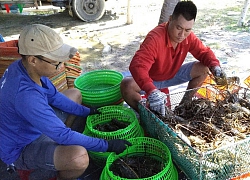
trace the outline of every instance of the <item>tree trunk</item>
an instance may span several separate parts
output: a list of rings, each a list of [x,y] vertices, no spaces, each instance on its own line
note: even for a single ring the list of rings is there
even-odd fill
[[[132,17],[131,13],[130,2],[132,0],[128,0],[127,3],[127,24],[132,24]]]
[[[159,19],[159,23],[157,24],[160,24],[164,22],[167,22],[169,20],[170,14],[171,16],[176,5],[180,0],[164,0],[164,2],[162,6],[160,18]]]
[[[245,22],[245,20],[249,6],[250,2],[250,0],[245,0],[243,8],[241,14],[240,19],[238,21],[237,25],[239,26],[243,26]]]

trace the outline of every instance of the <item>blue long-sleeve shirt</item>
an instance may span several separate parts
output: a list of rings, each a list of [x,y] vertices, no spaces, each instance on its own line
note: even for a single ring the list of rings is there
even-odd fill
[[[11,64],[6,70],[3,76],[0,80],[0,157],[6,164],[10,164],[16,161],[24,147],[36,139],[42,134],[45,134],[59,144],[64,145],[80,145],[91,151],[104,152],[108,149],[108,145],[106,140],[90,137],[74,131],[67,127],[65,125],[55,114],[51,106],[58,108],[65,112],[79,116],[87,117],[89,115],[90,109],[74,102],[61,93],[57,91],[55,87],[47,77],[41,77],[42,87],[35,83],[29,76],[26,70],[22,64],[21,59]]]

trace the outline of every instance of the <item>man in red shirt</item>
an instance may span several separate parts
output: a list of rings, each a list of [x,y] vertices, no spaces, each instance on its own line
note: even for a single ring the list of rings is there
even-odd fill
[[[166,94],[159,90],[172,86],[188,82],[187,90],[200,87],[206,78],[210,70],[215,77],[226,78],[225,73],[221,70],[219,61],[209,47],[204,46],[202,42],[195,35],[192,31],[197,12],[196,5],[191,1],[179,1],[176,6],[173,13],[170,17],[168,22],[159,25],[149,32],[144,41],[141,45],[139,50],[135,54],[129,67],[132,77],[128,77],[124,78],[121,84],[121,90],[124,100],[134,109],[138,111],[138,103],[141,99],[141,92],[144,91],[148,96],[148,100],[150,109],[164,116],[165,116],[165,108]],[[198,61],[195,61],[183,64],[188,52],[192,54]],[[183,99],[190,100],[194,93],[186,93]]]

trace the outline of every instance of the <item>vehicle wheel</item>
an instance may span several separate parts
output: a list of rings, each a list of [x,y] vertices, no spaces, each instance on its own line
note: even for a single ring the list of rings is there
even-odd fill
[[[79,18],[84,21],[95,21],[100,19],[103,15],[105,11],[105,0],[73,0],[72,5],[73,11],[75,15]]]

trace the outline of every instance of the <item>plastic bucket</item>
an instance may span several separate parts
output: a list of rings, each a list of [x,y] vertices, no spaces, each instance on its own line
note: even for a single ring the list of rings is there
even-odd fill
[[[122,74],[116,71],[110,70],[94,70],[96,71],[91,71],[82,75],[77,78],[74,82],[75,87],[81,91],[82,97],[82,101],[84,105],[91,107],[91,106],[100,107],[104,106],[111,105],[117,102],[122,98],[120,90],[120,84],[123,78]]]
[[[139,137],[135,138],[132,138],[127,141],[132,142],[132,146],[130,146],[122,153],[117,155],[114,153],[112,153],[108,156],[107,161],[102,173],[101,180],[128,180],[128,178],[126,178],[120,177],[114,174],[110,169],[111,166],[113,162],[119,158],[128,157],[137,154],[148,155],[152,155],[152,157],[157,157],[163,163],[162,170],[156,174],[150,177],[145,178],[141,178],[141,180],[177,180],[178,178],[178,174],[176,169],[173,164],[170,152],[168,148],[165,144],[158,140],[152,138],[144,137]]]

